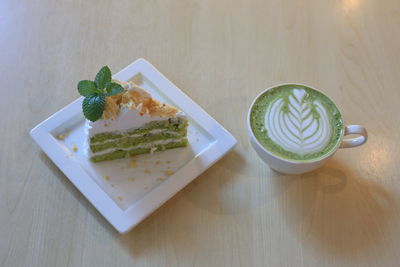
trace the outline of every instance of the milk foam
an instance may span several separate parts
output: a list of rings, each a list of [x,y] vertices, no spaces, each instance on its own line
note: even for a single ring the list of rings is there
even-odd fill
[[[307,92],[303,89],[292,89],[292,92],[287,96],[282,96],[274,100],[268,107],[265,114],[265,123],[266,133],[272,141],[288,151],[302,155],[313,153],[323,150],[328,144],[332,136],[332,130],[327,109],[317,100],[312,100],[307,97]]]

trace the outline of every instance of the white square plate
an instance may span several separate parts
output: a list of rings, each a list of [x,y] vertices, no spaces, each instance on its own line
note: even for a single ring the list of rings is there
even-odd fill
[[[150,92],[154,98],[177,107],[186,113],[189,118],[188,138],[190,145],[185,148],[178,148],[135,157],[97,163],[93,163],[86,157],[83,145],[85,140],[84,127],[85,119],[81,111],[82,97],[76,100],[35,127],[30,133],[32,137],[50,158],[78,189],[120,233],[125,233],[131,229],[234,147],[236,141],[234,137],[200,107],[165,77],[153,66],[144,59],[139,59],[112,77],[122,81],[132,80]],[[60,140],[59,135],[66,135]]]

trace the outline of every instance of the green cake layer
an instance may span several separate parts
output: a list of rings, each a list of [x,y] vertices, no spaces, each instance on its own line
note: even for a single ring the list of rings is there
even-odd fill
[[[178,142],[174,142],[160,145],[156,145],[152,147],[144,148],[134,148],[130,150],[124,150],[118,149],[112,152],[100,155],[94,156],[90,159],[94,162],[99,162],[107,160],[111,160],[123,158],[137,155],[141,154],[150,153],[152,149],[156,148],[155,152],[156,151],[162,151],[168,149],[174,148],[183,147],[187,146],[188,142],[187,138],[184,138]]]
[[[172,148],[187,146],[188,142],[187,137],[188,120],[185,118],[175,118],[161,121],[154,121],[146,124],[142,127],[121,133],[119,132],[108,132],[97,134],[90,138],[90,151],[95,154],[91,158],[92,162],[97,162],[122,158],[147,153],[154,151],[159,151]],[[164,139],[167,144],[156,144],[162,142],[163,142]]]

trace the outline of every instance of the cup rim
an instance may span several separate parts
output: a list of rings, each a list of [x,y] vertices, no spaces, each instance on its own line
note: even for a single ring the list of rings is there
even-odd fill
[[[336,105],[336,103],[326,94],[315,88],[311,86],[299,83],[281,83],[272,86],[265,89],[254,98],[252,102],[248,111],[247,118],[247,122],[248,132],[250,136],[254,141],[263,151],[271,156],[287,163],[298,164],[302,164],[313,163],[321,161],[326,159],[333,155],[338,149],[344,136],[344,127],[345,129],[343,117]],[[272,89],[282,86],[286,86],[287,85],[294,85],[303,86],[314,90],[322,94],[330,100],[334,104],[340,115],[343,123],[342,124],[341,135],[337,142],[337,144],[332,148],[330,152],[320,157],[310,160],[292,160],[286,159],[273,153],[265,148],[258,140],[255,136],[251,127],[250,118],[251,112],[253,107],[255,103],[263,94]]]

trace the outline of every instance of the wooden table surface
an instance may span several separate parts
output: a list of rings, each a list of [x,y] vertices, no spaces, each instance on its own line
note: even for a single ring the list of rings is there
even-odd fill
[[[2,0],[0,4],[0,75],[1,79],[0,132],[0,266],[399,266],[400,258],[400,52],[400,0],[332,0],[206,1],[186,0],[149,1],[19,0]],[[76,87],[77,81],[93,76],[100,67],[107,64],[116,72],[141,56],[147,59],[234,135],[239,142],[236,148],[176,195],[127,235],[119,235],[57,168],[28,135],[30,129],[78,97]],[[327,93],[338,105],[347,123],[364,125],[369,131],[369,142],[361,147],[339,151],[327,166],[313,173],[299,176],[287,176],[273,172],[257,156],[249,143],[246,127],[246,113],[253,98],[263,89],[283,81],[309,84]]]

